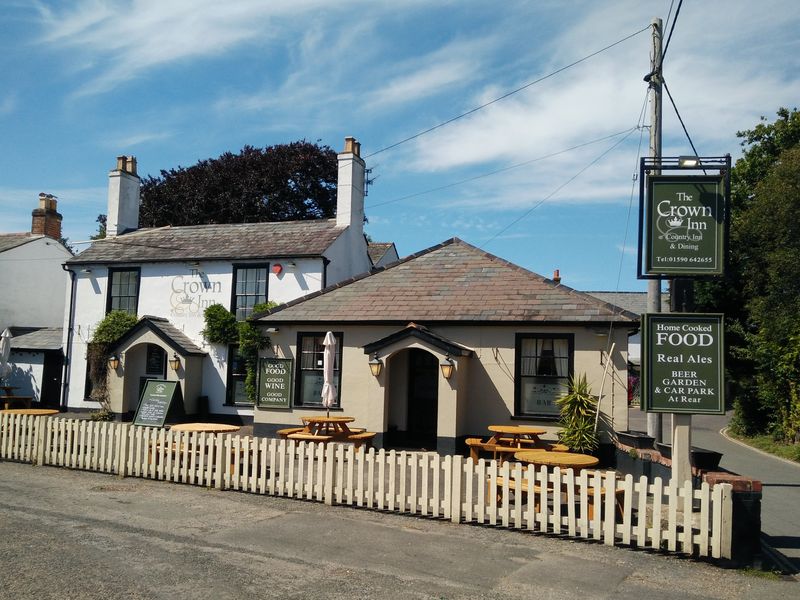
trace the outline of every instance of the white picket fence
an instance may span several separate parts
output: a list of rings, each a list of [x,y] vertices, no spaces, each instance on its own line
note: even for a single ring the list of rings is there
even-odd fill
[[[620,477],[612,471],[580,472],[526,466],[516,462],[474,461],[458,456],[441,456],[430,453],[379,450],[357,451],[351,444],[321,444],[223,434],[176,432],[117,423],[94,422],[74,419],[0,414],[0,459],[4,459],[228,489],[448,519],[454,522],[476,523],[601,541],[606,544],[721,558],[731,558],[732,500],[730,484],[700,487],[664,485],[661,479]]]

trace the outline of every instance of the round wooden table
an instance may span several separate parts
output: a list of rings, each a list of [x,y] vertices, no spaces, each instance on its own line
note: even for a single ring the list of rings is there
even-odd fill
[[[170,426],[170,431],[187,432],[223,433],[231,433],[239,431],[241,427],[236,425],[213,423],[183,423]]]
[[[531,464],[565,468],[572,468],[576,470],[593,467],[599,465],[599,458],[589,455],[566,452],[556,452],[535,450],[533,451],[521,451],[514,454],[515,458],[519,461]]]
[[[6,409],[0,410],[0,413],[5,414],[31,415],[38,416],[49,416],[61,413],[56,409],[32,408],[23,408],[21,409]]]
[[[493,434],[487,443],[492,444],[510,446],[520,448],[542,446],[538,436],[546,433],[546,429],[527,425],[489,425],[488,430]]]
[[[355,421],[355,417],[343,416],[311,416],[307,417],[300,417],[305,426],[305,430],[312,435],[330,435],[342,437],[346,437],[352,433],[347,424]]]

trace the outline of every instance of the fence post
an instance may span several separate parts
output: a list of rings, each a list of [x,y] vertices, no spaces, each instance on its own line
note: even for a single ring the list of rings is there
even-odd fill
[[[33,457],[33,464],[40,466],[43,464],[44,458],[44,450],[46,434],[46,420],[49,418],[44,416],[39,416],[37,419],[34,444],[35,452],[35,456]]]
[[[462,484],[461,486],[463,467],[463,457],[460,455],[454,455],[451,467],[452,471],[451,502],[451,522],[455,523],[459,523],[461,519],[462,505]]]
[[[123,478],[127,475],[128,441],[130,430],[130,425],[120,423],[116,424],[115,431],[118,436],[117,441],[116,463],[115,468],[118,477]]]
[[[222,489],[224,474],[225,464],[223,460],[224,452],[224,442],[222,434],[216,434],[215,445],[215,461],[216,469],[215,467],[214,485],[215,489]]]

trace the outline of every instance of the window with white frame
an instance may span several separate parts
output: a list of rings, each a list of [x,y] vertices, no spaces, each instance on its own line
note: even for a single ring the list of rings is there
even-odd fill
[[[324,333],[298,333],[298,340],[299,368],[297,374],[297,392],[295,396],[295,406],[321,406],[322,402],[321,395],[324,379],[323,375]],[[334,406],[338,407],[340,403],[341,393],[340,385],[341,381],[341,352],[343,336],[340,332],[335,334],[337,340],[333,373],[337,394]]]

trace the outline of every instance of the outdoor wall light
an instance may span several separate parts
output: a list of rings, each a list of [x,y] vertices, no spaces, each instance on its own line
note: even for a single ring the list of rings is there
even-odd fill
[[[91,274],[92,273],[92,269],[87,267],[82,269],[81,268],[81,273],[87,274]]]
[[[448,380],[451,378],[453,371],[454,367],[454,363],[448,354],[440,363],[441,372],[443,377]]]
[[[109,357],[108,361],[108,365],[112,370],[116,370],[119,367],[120,363],[120,359],[118,355],[114,354]]]
[[[369,365],[371,372],[373,376],[378,377],[382,371],[383,365],[382,361],[378,358],[377,353],[373,353],[371,360],[369,361]]]
[[[679,166],[684,168],[688,168],[697,167],[700,165],[700,159],[696,156],[681,156],[678,160]]]
[[[170,368],[174,371],[178,371],[181,365],[180,360],[177,354],[175,353],[174,352],[173,357],[169,361]]]

